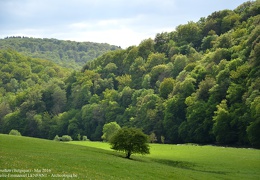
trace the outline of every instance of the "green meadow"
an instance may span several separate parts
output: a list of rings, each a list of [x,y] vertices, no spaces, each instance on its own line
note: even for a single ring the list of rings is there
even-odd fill
[[[133,155],[131,160],[124,158],[124,154],[118,152],[112,151],[108,143],[84,141],[80,142],[75,141],[66,143],[34,138],[14,136],[0,134],[0,178],[7,179],[10,177],[19,177],[19,179],[65,179],[69,178],[88,179],[260,179],[260,150],[253,149],[233,148],[229,148],[209,146],[177,145],[150,144],[150,148],[151,154],[143,156],[141,155]]]

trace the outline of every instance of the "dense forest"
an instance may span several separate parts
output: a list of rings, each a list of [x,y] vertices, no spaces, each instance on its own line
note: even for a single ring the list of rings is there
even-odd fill
[[[81,71],[70,72],[54,64],[25,56],[9,49],[0,49],[0,133],[7,133],[12,129],[17,129],[24,135],[52,139],[57,135],[70,135],[74,139],[84,135],[91,140],[101,140],[103,125],[115,121],[121,126],[141,128],[146,134],[155,134],[157,142],[174,143],[189,143],[231,145],[260,147],[260,21],[260,0],[245,2],[235,9],[215,12],[205,18],[201,18],[198,22],[190,22],[178,26],[175,31],[159,33],[152,39],[143,40],[138,46],[132,46],[124,50],[120,49],[108,52],[85,64]]]
[[[0,39],[0,48],[10,48],[22,53],[23,54],[31,57],[45,59],[56,63],[64,67],[71,68],[76,70],[80,70],[87,61],[92,60],[105,53],[112,50],[120,49],[120,47],[115,46],[104,43],[81,42],[67,41],[54,39],[50,39],[44,38],[45,39],[37,38],[32,38],[20,36],[14,36],[10,37],[6,37],[5,39]]]

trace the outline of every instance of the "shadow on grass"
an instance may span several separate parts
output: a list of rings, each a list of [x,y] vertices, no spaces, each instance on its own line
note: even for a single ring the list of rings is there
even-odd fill
[[[165,159],[149,158],[150,160],[140,158],[135,156],[133,158],[132,156],[128,159],[124,153],[120,152],[119,152],[113,151],[115,152],[107,152],[106,154],[120,158],[136,162],[147,162],[152,161],[161,164],[169,166],[176,168],[184,169],[194,171],[206,173],[215,174],[227,175],[228,173],[229,172],[221,171],[216,171],[209,169],[206,168],[208,167],[201,167],[198,165],[194,163],[185,161],[176,161]]]
[[[108,153],[106,154],[110,155],[120,158],[131,161],[142,162],[147,162],[145,160],[139,157],[135,156],[134,155],[129,158],[126,157],[126,154],[125,154],[121,152],[115,152],[117,151]]]
[[[221,171],[215,171],[203,169],[199,169],[199,167],[194,163],[182,161],[175,161],[164,159],[153,159],[152,161],[162,164],[173,167],[178,168],[190,170],[195,171],[207,173],[219,174],[223,174],[223,175],[227,174],[227,172]]]
[[[176,167],[176,168],[189,169],[193,169],[195,166],[195,164],[189,162],[179,161],[174,161],[166,159],[153,159],[154,163],[155,162],[169,166]]]
[[[114,150],[112,151],[104,149],[102,149],[95,147],[91,147],[79,145],[77,146],[81,147],[80,150],[86,152],[89,150],[91,150],[93,152],[101,154],[105,154],[107,155],[116,157],[128,160],[140,162],[146,162],[142,159],[140,159],[140,158],[133,155],[129,158],[127,158],[125,153],[118,151],[114,151]],[[75,145],[77,145],[76,143]]]

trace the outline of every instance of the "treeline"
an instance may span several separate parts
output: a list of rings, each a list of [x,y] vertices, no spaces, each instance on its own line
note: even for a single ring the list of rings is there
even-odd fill
[[[123,50],[111,51],[87,63],[81,72],[73,72],[64,80],[54,77],[45,84],[38,86],[37,94],[33,89],[25,93],[22,89],[15,92],[8,91],[10,98],[1,98],[0,103],[8,110],[0,113],[1,132],[7,133],[12,129],[17,129],[24,135],[53,139],[57,135],[61,136],[67,134],[76,140],[79,135],[85,135],[91,140],[101,140],[103,125],[109,122],[115,121],[121,126],[136,127],[140,128],[147,134],[156,135],[158,143],[162,140],[167,143],[199,143],[203,144],[214,143],[225,145],[236,145],[260,147],[260,75],[260,24],[260,1],[250,1],[241,5],[234,10],[226,10],[213,13],[206,18],[202,18],[197,22],[191,22],[178,26],[174,32],[156,34],[155,40],[151,39],[144,40],[139,46],[133,46]],[[5,81],[2,89],[6,90],[7,84],[12,82]],[[1,59],[5,59],[4,52],[2,52]],[[8,52],[15,55],[15,52]]]
[[[115,46],[104,43],[81,42],[67,41],[54,39],[50,39],[44,38],[45,39],[37,38],[32,38],[20,36],[11,36],[0,40],[0,48],[10,48],[22,53],[25,55],[35,58],[39,58],[48,60],[53,62],[64,67],[71,68],[76,70],[80,70],[85,63],[90,60],[94,59],[103,54],[109,51],[120,49],[120,47]]]

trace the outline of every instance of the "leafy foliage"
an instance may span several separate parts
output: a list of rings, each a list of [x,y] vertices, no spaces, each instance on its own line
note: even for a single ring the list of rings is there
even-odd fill
[[[149,154],[149,146],[147,142],[148,142],[148,136],[144,134],[141,130],[134,128],[123,128],[119,130],[118,131],[112,138],[110,142],[111,146],[112,149],[125,152],[126,153],[126,157],[129,158],[133,153],[148,154]]]
[[[63,135],[61,138],[62,141],[72,141],[73,139],[68,135]]]
[[[115,122],[111,122],[106,124],[103,126],[103,134],[101,138],[104,140],[109,142],[113,136],[113,134],[114,136],[121,127]]]
[[[60,141],[61,140],[61,136],[60,138],[58,135],[56,135],[53,140],[56,141]]]
[[[61,66],[78,70],[87,62],[109,51],[119,49],[121,48],[119,47],[103,43],[82,42],[66,41],[54,39],[45,39],[24,37],[16,36],[11,37],[7,37],[4,39],[0,39],[0,48],[11,48],[28,56],[35,58],[39,58],[48,60],[56,63]]]
[[[21,136],[21,134],[18,130],[12,129],[9,133],[9,135]]]
[[[260,52],[259,15],[259,1],[251,1],[243,4],[234,10],[226,10],[214,12],[206,18],[202,18],[198,21],[178,26],[175,31],[156,34],[156,38],[142,41],[139,46],[132,46],[122,50],[110,51],[86,63],[81,71],[68,71],[50,62],[24,56],[14,51],[1,49],[0,54],[0,133],[7,133],[12,129],[17,129],[24,135],[52,139],[57,135],[69,134],[73,139],[77,139],[78,135],[86,136],[91,140],[102,140],[103,128],[106,123],[115,122],[122,127],[130,127],[141,128],[145,134],[153,134],[159,143],[210,143],[259,147],[259,119],[260,77],[259,57]]]

